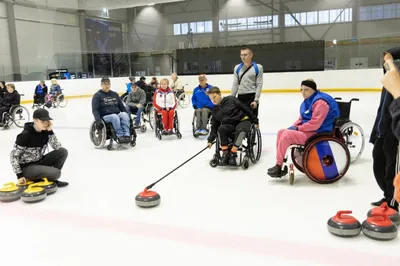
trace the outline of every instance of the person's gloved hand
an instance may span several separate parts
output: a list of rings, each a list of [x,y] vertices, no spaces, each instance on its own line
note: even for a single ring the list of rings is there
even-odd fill
[[[101,121],[96,121],[95,126],[96,130],[101,131],[103,129],[104,125]]]
[[[193,107],[195,110],[199,108],[195,105],[193,105]]]
[[[287,129],[289,130],[296,130],[297,132],[298,128],[294,126],[292,126]]]

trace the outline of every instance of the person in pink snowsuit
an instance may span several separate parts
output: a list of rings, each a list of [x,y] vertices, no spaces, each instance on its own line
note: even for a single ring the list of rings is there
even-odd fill
[[[289,146],[297,144],[303,146],[310,137],[318,133],[333,132],[335,121],[340,115],[338,104],[333,97],[318,90],[315,82],[311,79],[308,79],[301,82],[301,90],[304,100],[300,107],[300,116],[294,124],[288,128],[279,130],[276,143],[276,165],[268,169],[268,176],[279,178],[286,175],[288,171],[287,166],[282,169],[283,162],[285,154]]]

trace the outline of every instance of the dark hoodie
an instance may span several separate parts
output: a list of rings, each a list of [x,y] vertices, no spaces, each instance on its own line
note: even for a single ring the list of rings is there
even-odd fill
[[[20,104],[20,95],[17,90],[15,90],[11,93],[8,93],[4,96],[0,102],[0,106],[9,107]]]
[[[101,121],[101,117],[112,114],[118,114],[121,112],[127,112],[127,110],[122,102],[121,98],[120,97],[117,92],[112,91],[106,92],[102,90],[98,90],[100,91],[96,92],[92,99],[92,112],[96,121]]]
[[[377,113],[376,119],[373,127],[370,139],[370,143],[374,144],[376,139],[379,138],[393,137],[392,127],[392,118],[390,112],[389,107],[392,103],[394,99],[392,95],[383,87],[382,89],[380,103]],[[400,47],[396,47],[388,50],[386,52],[391,54],[394,60],[400,59]],[[384,74],[387,71],[383,68]]]
[[[34,122],[29,122],[25,123],[24,130],[17,136],[16,141],[11,152],[10,157],[12,167],[14,172],[17,176],[19,178],[23,177],[22,169],[30,165],[41,161],[46,151],[49,143],[54,150],[58,150],[61,146],[61,145],[53,131],[45,131],[37,132],[34,127]]]
[[[8,93],[6,87],[5,83],[4,81],[0,81],[0,83],[4,84],[3,85],[3,88],[0,88],[0,99],[1,99]]]
[[[222,99],[219,105],[213,106],[215,107],[211,110],[212,116],[212,124],[210,134],[208,138],[209,143],[213,142],[216,138],[218,129],[221,124],[227,124],[236,126],[247,117],[253,124],[258,124],[258,118],[254,114],[250,107],[245,106],[240,100],[233,96],[227,96]]]

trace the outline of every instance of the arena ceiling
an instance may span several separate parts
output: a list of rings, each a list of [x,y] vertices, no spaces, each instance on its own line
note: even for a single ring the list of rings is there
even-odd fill
[[[182,2],[186,0],[4,0],[4,1],[22,5],[42,7],[53,8],[67,9],[80,10],[92,10],[115,9],[130,8],[140,6],[145,6],[155,4],[167,3],[176,2]]]

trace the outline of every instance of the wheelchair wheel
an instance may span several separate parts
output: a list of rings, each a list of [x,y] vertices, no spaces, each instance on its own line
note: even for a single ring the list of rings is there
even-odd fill
[[[350,162],[350,155],[347,146],[339,139],[332,137],[321,137],[310,142],[305,148],[303,162],[303,168],[308,178],[317,183],[324,184],[334,183],[339,180],[345,175],[349,168]]]
[[[343,136],[345,143],[349,150],[351,159],[351,163],[353,163],[357,161],[361,156],[364,150],[365,146],[365,138],[364,133],[361,127],[357,124],[350,121],[344,124],[340,127],[340,131]]]
[[[254,164],[258,162],[261,156],[262,150],[262,139],[260,130],[253,125],[252,125],[249,133],[248,146],[250,152],[250,156],[249,156],[252,163]]]
[[[156,120],[155,115],[156,117],[156,112],[155,108],[150,108],[148,115],[149,115],[149,120],[148,118],[150,126],[153,129],[155,129],[156,125],[156,121],[154,120]]]
[[[126,104],[128,96],[129,95],[127,95],[123,97],[122,102]]]
[[[197,125],[197,121],[195,113],[193,114],[192,125],[192,133],[195,138],[197,138],[200,136],[194,133],[196,133]]]
[[[12,121],[17,127],[22,128],[23,128],[25,123],[30,122],[30,114],[27,108],[23,106],[18,106],[12,109],[11,118]]]
[[[63,94],[61,94],[57,96],[56,101],[57,106],[58,106],[62,108],[66,107],[68,103],[68,98]]]
[[[291,159],[294,165],[300,172],[304,173],[303,165],[303,161],[304,151],[305,150],[295,148],[291,149]]]
[[[184,93],[183,93],[178,96],[178,105],[182,108],[187,108],[189,106],[190,102],[190,97]]]
[[[90,128],[90,138],[96,149],[100,149],[104,147],[107,139],[107,131],[106,126],[103,121],[103,126],[101,130],[100,131],[96,129],[95,122],[93,122]]]
[[[249,165],[249,158],[246,156],[243,158],[242,167],[244,170],[248,169]]]

